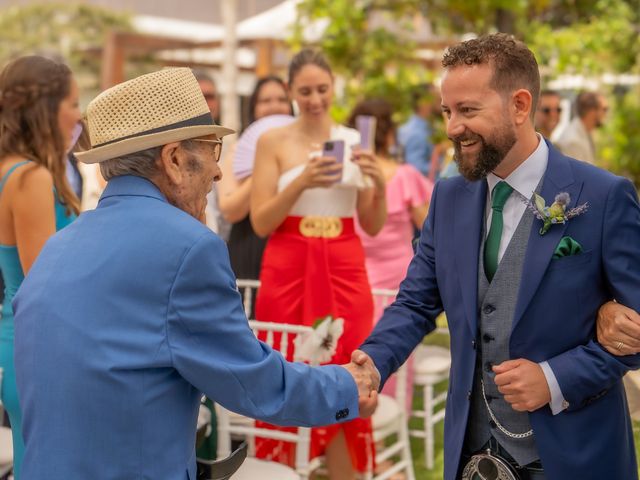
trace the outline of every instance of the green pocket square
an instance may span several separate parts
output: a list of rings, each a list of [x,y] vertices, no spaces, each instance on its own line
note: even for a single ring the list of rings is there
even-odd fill
[[[555,250],[552,259],[558,259],[567,256],[577,255],[583,251],[582,246],[575,240],[570,237],[566,236],[560,240],[558,245]]]

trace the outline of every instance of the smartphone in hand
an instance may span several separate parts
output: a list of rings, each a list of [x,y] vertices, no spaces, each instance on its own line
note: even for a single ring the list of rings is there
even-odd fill
[[[345,142],[342,140],[330,140],[323,143],[322,157],[334,157],[338,163],[343,164],[344,160]]]
[[[338,163],[343,163],[344,159],[344,145],[345,145],[343,140],[330,140],[323,143],[322,156],[329,157],[334,157]]]
[[[375,151],[375,137],[377,121],[376,117],[367,115],[358,115],[355,120],[356,127],[360,134],[360,148]]]

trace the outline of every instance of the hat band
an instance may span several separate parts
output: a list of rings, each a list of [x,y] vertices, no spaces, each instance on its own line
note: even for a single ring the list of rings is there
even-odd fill
[[[172,130],[185,127],[198,126],[215,126],[211,113],[207,113],[185,120],[184,120],[160,127],[140,132],[130,135],[92,146],[92,148],[102,147],[107,145],[129,139]]]

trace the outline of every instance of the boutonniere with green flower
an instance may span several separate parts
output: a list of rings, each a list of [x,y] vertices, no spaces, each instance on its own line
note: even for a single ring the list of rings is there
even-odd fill
[[[344,329],[344,320],[341,318],[334,318],[330,315],[316,320],[313,326],[313,331],[305,335],[297,335],[294,341],[295,349],[294,360],[307,362],[313,365],[329,362],[335,353],[338,341],[342,334]]]
[[[587,211],[588,207],[588,202],[567,211],[567,207],[571,199],[569,194],[565,192],[561,192],[555,196],[555,200],[550,206],[546,206],[544,198],[534,192],[534,199],[526,202],[528,207],[533,213],[536,218],[543,221],[543,225],[539,231],[540,235],[544,235],[553,224],[564,224],[569,220]]]

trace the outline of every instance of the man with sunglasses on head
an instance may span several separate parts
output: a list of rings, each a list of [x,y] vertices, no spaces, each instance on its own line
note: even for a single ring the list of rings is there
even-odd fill
[[[601,93],[590,91],[584,91],[578,94],[574,104],[575,116],[567,127],[562,133],[557,142],[558,148],[566,155],[591,164],[596,164],[596,150],[592,135],[595,129],[603,126],[608,110],[608,104],[606,99]]]
[[[550,140],[553,132],[559,124],[560,116],[562,112],[561,101],[561,97],[559,93],[553,90],[541,90],[535,117],[535,127],[538,132],[543,135],[546,139]]]

